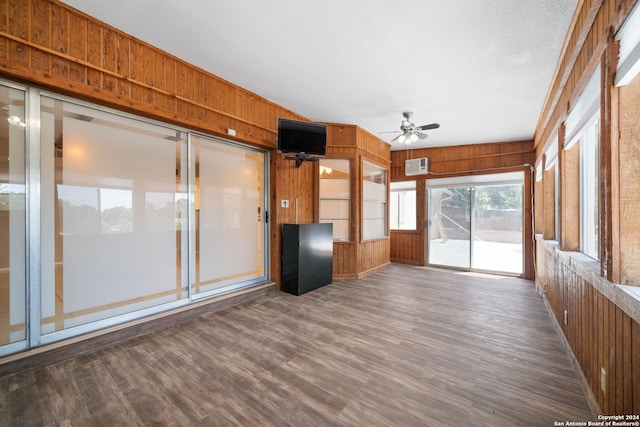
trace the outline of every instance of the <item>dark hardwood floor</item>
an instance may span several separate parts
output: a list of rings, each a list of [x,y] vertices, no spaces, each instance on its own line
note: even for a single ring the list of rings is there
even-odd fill
[[[99,350],[41,368],[0,378],[0,426],[62,425],[67,426],[228,425],[253,426],[553,426],[555,421],[585,421],[594,419],[565,350],[540,297],[529,280],[452,272],[396,264],[361,280],[342,280],[298,297],[282,293],[271,293],[247,302]]]

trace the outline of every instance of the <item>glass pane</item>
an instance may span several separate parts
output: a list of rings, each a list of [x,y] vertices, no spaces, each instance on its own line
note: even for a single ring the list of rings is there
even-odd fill
[[[320,202],[320,220],[340,220],[349,217],[350,204],[350,200],[341,200],[322,199]]]
[[[196,210],[196,257],[194,291],[198,293],[254,282],[265,277],[264,246],[264,225],[262,220],[264,193],[264,153],[215,141],[201,137],[193,137],[193,147],[196,154],[195,161],[197,197]]]
[[[0,105],[5,115],[0,120],[0,346],[25,340],[26,336],[25,302],[26,286],[25,241],[26,237],[25,192],[25,95],[23,91],[0,85]]]
[[[333,239],[339,241],[349,241],[349,232],[350,220],[326,220],[320,219],[320,223],[333,223]]]
[[[474,188],[474,210],[472,268],[521,274],[523,267],[523,236],[522,197],[523,189],[522,185],[495,185],[493,186],[479,186]]]
[[[392,190],[390,196],[390,228],[398,230],[416,230],[416,190]]]
[[[387,171],[382,168],[363,161],[363,235],[364,239],[383,237],[387,235],[386,223],[387,207]]]
[[[599,143],[599,122],[597,119],[585,132],[584,137],[580,144],[581,166],[580,164],[581,186],[581,248],[582,252],[596,259],[599,259]]]
[[[343,179],[330,179],[320,178],[320,199],[341,199],[350,200],[350,182],[349,178]]]
[[[41,101],[42,199],[42,330],[45,334],[178,300],[187,296],[186,282],[182,278],[182,234],[178,226],[186,212],[184,195],[186,186],[181,177],[186,167],[186,135],[173,130],[83,106],[43,97]]]
[[[428,190],[429,215],[428,228],[429,243],[428,252],[428,263],[433,264],[466,268],[470,268],[470,232],[471,228],[470,209],[470,188],[441,188]]]
[[[333,236],[334,240],[345,241],[349,241],[351,203],[350,194],[351,181],[350,178],[350,160],[346,159],[320,159],[319,170],[319,219],[321,223],[334,223]]]
[[[326,179],[340,179],[349,178],[350,174],[350,159],[323,159],[318,160],[320,161],[320,174],[321,178]]]

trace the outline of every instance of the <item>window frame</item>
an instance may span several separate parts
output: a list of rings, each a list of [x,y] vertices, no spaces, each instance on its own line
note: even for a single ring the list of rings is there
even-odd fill
[[[389,227],[388,220],[389,214],[388,210],[389,194],[389,174],[386,168],[366,160],[362,160],[362,172],[361,176],[362,192],[362,218],[362,241],[367,241],[384,238],[387,238],[389,234]],[[371,233],[367,225],[372,221],[382,222],[383,231],[381,234],[375,233]],[[367,179],[367,168],[374,169],[383,177],[380,183]],[[379,205],[377,211],[383,215],[381,217],[373,216],[368,218],[368,212],[367,205],[372,206]],[[376,184],[385,186],[382,188],[378,188],[380,195],[384,194],[383,198],[375,198],[375,194],[369,194],[368,191],[375,189],[371,186]],[[369,182],[373,185],[367,185],[367,182]]]
[[[352,159],[348,158],[324,158],[319,159],[318,174],[319,179],[318,200],[318,222],[323,223],[334,223],[334,242],[348,242],[352,241],[352,179]],[[323,189],[322,180],[347,180],[347,186],[349,194],[347,198],[338,196],[332,197],[323,197]],[[323,208],[322,210],[323,201],[332,201],[347,202],[347,214],[346,218],[339,217],[331,218],[327,217],[323,219]],[[322,163],[344,161],[347,165],[347,178],[337,178],[323,177],[323,172],[327,166]],[[347,233],[346,237],[342,236],[336,237],[336,227],[334,221],[343,221],[347,220]]]
[[[408,181],[399,181],[391,182],[389,186],[389,231],[413,231],[417,230],[417,180],[410,180]],[[399,193],[413,193],[413,206],[408,207],[412,216],[403,215],[402,211],[405,206],[401,202]],[[412,222],[410,227],[401,227],[402,218],[411,218]],[[397,207],[397,215],[394,215],[394,207]]]
[[[580,178],[580,252],[596,260],[600,259],[599,249],[600,235],[599,212],[600,201],[599,192],[600,181],[599,166],[600,126],[600,110],[598,109],[589,119],[581,129],[578,136],[580,147],[580,170],[579,174]]]

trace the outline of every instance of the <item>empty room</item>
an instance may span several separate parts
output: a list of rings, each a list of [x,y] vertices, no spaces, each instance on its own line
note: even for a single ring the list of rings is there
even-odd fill
[[[0,426],[72,425],[403,426],[640,426],[640,137],[640,7],[638,0],[452,1],[250,1],[0,0],[0,413]]]

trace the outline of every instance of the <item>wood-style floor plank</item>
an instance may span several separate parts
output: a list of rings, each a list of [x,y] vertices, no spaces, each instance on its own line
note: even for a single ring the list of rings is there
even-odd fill
[[[273,293],[68,360],[37,369],[0,378],[0,426],[74,425],[107,426],[189,425],[268,426],[553,426],[554,421],[594,421],[575,373],[549,315],[531,283],[522,279],[470,274],[395,264],[361,280],[342,280],[298,297],[282,293]]]

